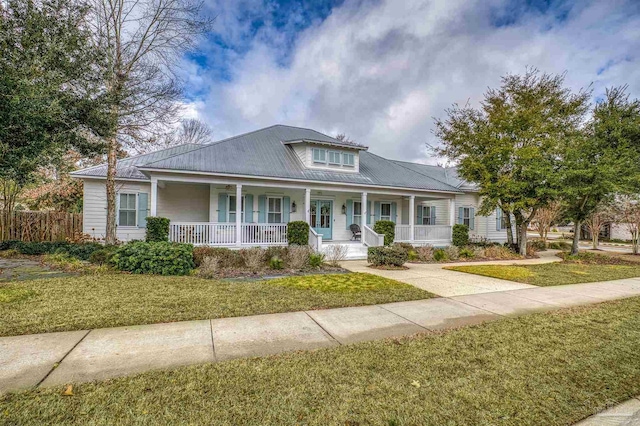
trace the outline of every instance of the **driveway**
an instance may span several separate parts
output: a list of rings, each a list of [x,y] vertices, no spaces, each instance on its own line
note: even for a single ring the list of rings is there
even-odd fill
[[[547,263],[561,261],[555,254],[559,251],[550,250],[539,253],[539,258],[533,259],[497,261],[462,262],[441,264],[405,264],[410,269],[404,270],[382,270],[370,268],[366,261],[346,261],[341,263],[342,267],[353,272],[364,272],[392,279],[410,284],[440,296],[447,297],[531,288],[535,288],[536,286],[460,272],[442,269],[447,266],[470,264],[477,265],[526,265]]]

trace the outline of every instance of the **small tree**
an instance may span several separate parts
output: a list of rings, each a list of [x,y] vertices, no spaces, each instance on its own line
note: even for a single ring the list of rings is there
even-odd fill
[[[613,218],[613,212],[610,204],[603,202],[596,210],[592,212],[590,216],[586,219],[584,223],[591,235],[593,249],[597,249],[599,244],[599,235],[604,225],[611,222]]]
[[[639,250],[638,248],[640,233],[640,199],[636,196],[620,196],[614,205],[615,220],[623,225],[630,234],[631,238],[633,254],[638,254]]]
[[[556,200],[551,202],[545,207],[538,209],[532,223],[539,234],[543,242],[546,244],[548,233],[551,228],[558,220],[562,212],[562,203]]]
[[[452,229],[452,242],[454,246],[459,247],[463,247],[467,245],[469,241],[469,229],[466,225],[462,224],[455,224]]]

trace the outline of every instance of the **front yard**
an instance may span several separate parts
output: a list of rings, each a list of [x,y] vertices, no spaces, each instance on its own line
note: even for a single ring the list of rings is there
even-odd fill
[[[550,286],[594,282],[640,277],[640,263],[615,256],[596,254],[588,252],[580,254],[578,258],[562,262],[533,265],[470,265],[445,267],[445,269],[479,275],[539,286]]]
[[[63,396],[61,387],[0,396],[0,418],[8,424],[114,424],[270,425],[293,424],[324,425],[418,425],[568,425],[640,393],[640,297],[584,307],[512,318],[437,334],[422,335],[411,338],[365,343],[312,352],[288,354],[259,359],[248,359],[150,373],[98,383],[74,385],[73,396]]]
[[[156,323],[198,319],[204,319],[384,303],[433,297],[430,293],[407,284],[376,276],[360,273],[299,276],[265,281],[227,281],[204,279],[193,277],[172,277],[118,274],[109,274],[8,282],[0,284],[0,336]]]

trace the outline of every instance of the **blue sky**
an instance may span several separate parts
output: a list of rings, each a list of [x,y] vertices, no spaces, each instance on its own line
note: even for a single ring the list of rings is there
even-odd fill
[[[277,123],[309,127],[331,134],[344,133],[369,146],[372,152],[392,158],[433,163],[437,160],[429,156],[426,145],[437,143],[432,134],[434,117],[443,117],[445,109],[454,103],[478,103],[487,87],[496,87],[504,73],[522,73],[528,65],[553,73],[567,72],[567,85],[576,90],[592,85],[595,99],[608,87],[627,84],[632,97],[640,96],[640,0],[557,0],[348,0],[324,1],[206,0],[209,12],[217,16],[215,32],[202,42],[199,49],[186,57],[182,69],[186,84],[186,115],[199,118],[212,126],[217,139]]]

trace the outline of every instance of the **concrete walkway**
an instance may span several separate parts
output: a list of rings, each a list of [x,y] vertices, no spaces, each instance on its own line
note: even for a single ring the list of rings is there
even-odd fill
[[[640,425],[640,397],[636,397],[616,406],[588,418],[574,425],[576,426],[636,426]]]
[[[440,296],[447,297],[531,288],[536,286],[471,274],[443,269],[446,266],[477,265],[530,265],[557,262],[562,260],[555,255],[560,251],[554,250],[549,250],[538,253],[539,257],[534,259],[514,260],[446,263],[430,263],[426,264],[410,263],[405,264],[410,269],[404,270],[384,270],[369,268],[367,261],[346,261],[341,263],[342,267],[353,272],[363,272],[396,280],[418,287],[429,292]]]
[[[640,295],[640,278],[606,282],[550,287],[541,287],[367,306],[208,320],[191,321],[90,330],[6,337],[0,338],[0,393],[39,386],[54,386],[68,383],[100,380],[152,370],[250,357],[262,356],[290,351],[319,349],[369,340],[404,336],[422,332],[442,330],[494,320],[507,316],[593,303]]]

